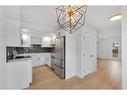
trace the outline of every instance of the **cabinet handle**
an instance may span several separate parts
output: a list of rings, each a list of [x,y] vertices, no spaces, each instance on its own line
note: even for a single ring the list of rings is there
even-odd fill
[[[85,56],[85,53],[83,53],[83,56]]]
[[[91,57],[93,57],[92,53],[90,56]]]

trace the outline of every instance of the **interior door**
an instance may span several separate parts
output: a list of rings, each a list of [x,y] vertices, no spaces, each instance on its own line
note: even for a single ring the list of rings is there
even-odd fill
[[[89,53],[89,62],[93,65],[90,65],[89,73],[90,72],[91,73],[95,71],[96,69],[96,64],[97,54],[96,56],[97,52],[96,54],[97,50],[97,44],[96,37],[94,35],[90,35],[89,40],[89,50],[90,48]]]
[[[87,33],[83,35],[82,40],[82,73],[86,75],[91,73],[95,71],[96,69],[96,50],[97,52],[96,43],[97,45],[96,40],[96,36],[90,33]]]

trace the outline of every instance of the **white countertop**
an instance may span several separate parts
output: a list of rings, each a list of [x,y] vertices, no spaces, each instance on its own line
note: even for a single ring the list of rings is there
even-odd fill
[[[32,60],[32,58],[22,58],[18,59],[13,59],[8,61],[7,63],[12,62],[19,61]]]

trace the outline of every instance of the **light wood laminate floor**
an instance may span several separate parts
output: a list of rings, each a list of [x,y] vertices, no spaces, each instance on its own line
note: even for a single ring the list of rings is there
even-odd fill
[[[115,61],[109,60],[98,59],[97,64],[98,62],[97,69],[98,67],[97,71],[87,76],[82,79],[78,77],[73,77],[69,79],[65,80],[66,79],[61,79],[57,76],[46,66],[35,68],[33,70],[33,82],[29,88],[26,89],[121,89],[121,71],[121,63],[119,61]]]

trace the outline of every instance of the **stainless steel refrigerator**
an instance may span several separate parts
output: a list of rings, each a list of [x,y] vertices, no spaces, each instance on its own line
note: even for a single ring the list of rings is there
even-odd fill
[[[65,77],[65,36],[61,36],[63,37],[57,37],[55,42],[55,46],[54,53],[51,57],[51,65],[53,69],[56,74],[57,75],[61,78],[64,79]]]

